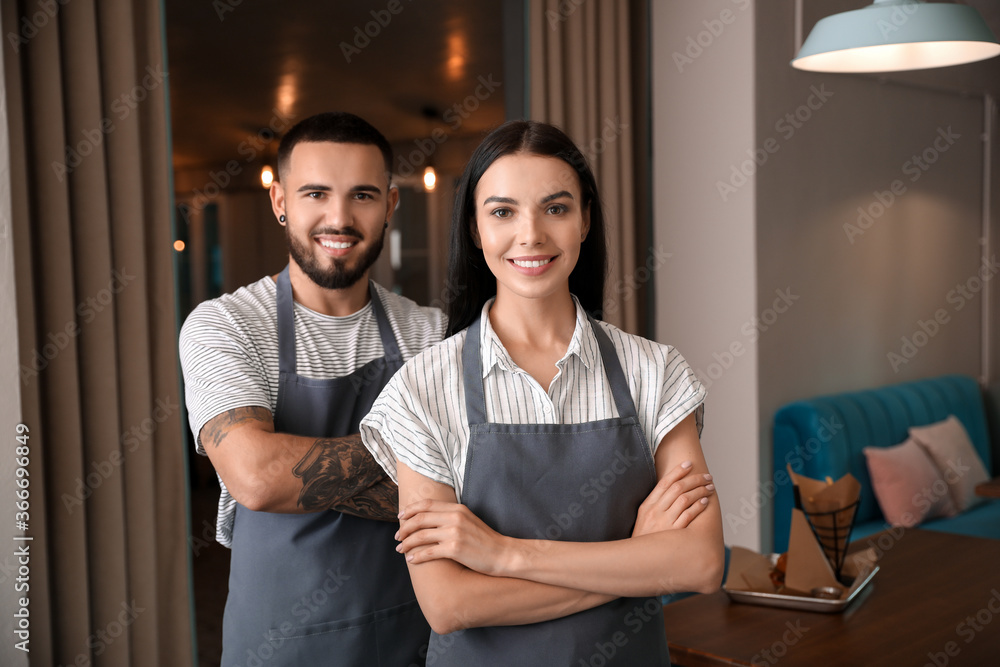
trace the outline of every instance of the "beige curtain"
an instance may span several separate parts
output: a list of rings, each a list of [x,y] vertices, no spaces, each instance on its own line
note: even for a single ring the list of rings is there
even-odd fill
[[[186,482],[176,350],[166,75],[160,3],[156,0],[75,0],[67,2],[3,2],[5,108],[10,142],[14,264],[20,367],[21,420],[31,428],[31,665],[190,665],[192,657]]]
[[[638,211],[645,212],[645,173],[636,178],[636,141],[645,134],[634,105],[637,96],[635,70],[638,25],[633,28],[646,4],[622,0],[528,0],[529,109],[531,118],[553,123],[571,135],[592,163],[605,207],[611,272],[607,281],[604,319],[632,333],[646,333],[644,304],[651,279],[650,263],[657,257],[645,245],[645,230],[636,224]]]

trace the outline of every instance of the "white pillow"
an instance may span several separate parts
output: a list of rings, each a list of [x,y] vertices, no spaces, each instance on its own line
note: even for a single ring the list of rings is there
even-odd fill
[[[959,511],[964,511],[986,499],[975,495],[975,487],[990,478],[963,425],[954,415],[950,415],[946,420],[923,427],[914,427],[909,430],[910,436],[926,450],[941,472],[950,489],[954,503]]]

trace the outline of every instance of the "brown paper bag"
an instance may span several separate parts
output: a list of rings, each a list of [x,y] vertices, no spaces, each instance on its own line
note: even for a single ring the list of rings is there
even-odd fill
[[[787,469],[795,487],[797,487],[802,510],[817,539],[821,545],[835,573],[839,574],[842,570],[851,528],[853,524],[861,489],[860,483],[849,472],[835,482],[829,478],[824,481],[816,480],[793,472],[789,464]]]
[[[792,590],[788,594],[809,595],[814,588],[827,587],[844,588],[839,582],[823,549],[815,538],[802,511],[793,508],[785,580],[785,587]]]
[[[767,558],[753,551],[737,546],[733,546],[730,551],[730,562],[727,579],[723,586],[732,590],[763,592],[774,592],[774,586],[770,578],[771,566]]]

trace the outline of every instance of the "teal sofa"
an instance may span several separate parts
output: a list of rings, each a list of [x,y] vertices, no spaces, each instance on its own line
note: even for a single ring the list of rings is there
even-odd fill
[[[938,422],[953,414],[962,422],[987,471],[994,477],[998,474],[993,459],[981,390],[973,377],[949,375],[874,389],[821,397],[789,403],[775,414],[773,441],[773,468],[774,550],[781,553],[787,549],[793,494],[786,467],[790,463],[794,471],[816,479],[839,478],[849,472],[861,483],[862,491],[852,538],[857,539],[888,528],[872,490],[863,447],[891,447],[906,440],[909,428]],[[972,508],[954,517],[933,519],[921,524],[921,528],[1000,540],[1000,500],[991,500]]]

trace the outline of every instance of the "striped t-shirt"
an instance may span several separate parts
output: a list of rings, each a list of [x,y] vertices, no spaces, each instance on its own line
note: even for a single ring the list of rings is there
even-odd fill
[[[447,339],[410,360],[389,382],[361,424],[362,440],[392,479],[396,481],[396,458],[428,478],[453,487],[460,502],[470,435],[465,400],[462,354],[467,329]],[[513,361],[491,327],[488,315],[492,300],[483,307],[480,332],[487,420],[492,423],[570,424],[619,417],[596,340],[583,308],[577,303],[577,324],[566,354],[557,364],[557,373],[547,391]],[[676,349],[626,333],[610,324],[599,322],[615,347],[634,402],[640,425],[653,453],[666,433],[694,411],[700,434],[706,390]]]
[[[276,301],[276,285],[272,278],[266,277],[231,293],[200,304],[187,318],[180,334],[180,354],[190,426],[195,435],[197,453],[205,455],[199,433],[205,423],[221,413],[239,407],[263,407],[274,413],[277,403],[279,373]],[[295,302],[294,320],[298,374],[312,379],[330,379],[345,376],[372,360],[383,356],[384,352],[371,303],[352,315],[341,317],[327,316]],[[423,307],[376,284],[376,291],[385,310],[403,359],[409,359],[442,339],[446,328],[446,317],[440,309]],[[218,542],[230,547],[236,503],[220,478],[221,491],[216,528]]]

